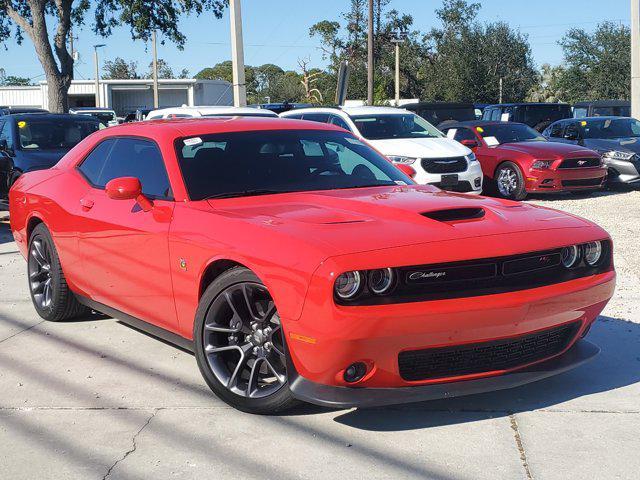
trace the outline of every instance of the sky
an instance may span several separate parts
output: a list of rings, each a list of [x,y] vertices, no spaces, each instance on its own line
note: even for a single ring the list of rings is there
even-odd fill
[[[309,67],[324,66],[318,40],[308,37],[309,26],[321,20],[341,20],[341,14],[348,6],[350,0],[324,0],[317,2],[306,0],[242,0],[242,9],[246,64],[255,65],[274,63],[285,69],[297,69],[298,59],[310,59]],[[535,62],[539,66],[545,63],[558,64],[562,62],[562,52],[557,43],[568,29],[576,27],[592,31],[599,22],[607,20],[629,25],[630,0],[484,0],[478,19],[484,22],[502,20],[529,36]],[[168,62],[176,73],[185,68],[193,75],[203,68],[230,59],[229,18],[228,11],[220,21],[210,14],[182,18],[180,28],[188,40],[182,52],[169,42],[158,46],[158,56]],[[87,24],[83,29],[74,31],[80,58],[76,65],[75,78],[93,78],[92,44],[107,43],[100,51],[100,62],[120,56],[128,61],[137,61],[140,73],[146,72],[151,58],[151,46],[141,41],[132,41],[127,28],[116,29],[113,35],[105,39],[96,38]],[[20,47],[12,38],[0,47],[0,66],[7,74],[31,78],[35,81],[43,80],[42,71],[30,41],[27,37]],[[441,5],[441,0],[392,0],[392,8],[413,15],[415,28],[424,32],[438,25],[434,10]]]

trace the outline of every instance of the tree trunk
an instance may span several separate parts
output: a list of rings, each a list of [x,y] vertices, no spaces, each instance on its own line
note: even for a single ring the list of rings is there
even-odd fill
[[[68,110],[68,97],[67,93],[70,85],[70,81],[65,79],[62,75],[56,73],[46,74],[48,90],[48,108],[51,113],[66,113]]]

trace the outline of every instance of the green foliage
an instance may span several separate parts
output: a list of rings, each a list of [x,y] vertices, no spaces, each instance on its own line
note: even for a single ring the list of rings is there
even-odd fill
[[[33,85],[31,79],[24,77],[9,75],[8,76],[0,75],[0,86],[28,86]]]
[[[166,61],[162,59],[157,60],[158,79],[188,78],[189,74],[188,70],[184,69],[177,75],[174,73],[172,69]],[[153,62],[149,62],[148,71],[144,76],[148,79],[153,78]]]
[[[136,79],[141,78],[137,72],[137,62],[127,62],[120,57],[117,57],[113,60],[106,60],[103,65],[103,79]]]
[[[598,25],[594,32],[590,33],[582,29],[570,29],[559,43],[563,47],[564,57],[564,69],[558,80],[559,87],[564,93],[564,101],[574,102],[584,100],[613,99],[630,99],[630,27],[609,22],[605,22]]]

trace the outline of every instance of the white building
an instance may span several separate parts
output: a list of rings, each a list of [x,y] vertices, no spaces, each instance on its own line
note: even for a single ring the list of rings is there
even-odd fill
[[[233,105],[232,85],[228,82],[221,80],[178,79],[159,79],[159,107],[209,105]],[[99,107],[113,108],[119,116],[138,109],[153,109],[153,81],[149,79],[136,79],[134,80],[100,80],[100,102]],[[35,107],[48,109],[47,83],[42,81],[39,85],[31,86],[14,86],[0,87],[0,106],[12,106]],[[95,80],[74,80],[69,90],[69,107],[95,107]]]

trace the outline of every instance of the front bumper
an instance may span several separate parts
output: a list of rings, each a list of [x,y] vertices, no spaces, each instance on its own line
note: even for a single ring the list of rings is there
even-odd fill
[[[597,346],[585,340],[580,340],[562,355],[524,369],[498,376],[453,382],[410,387],[392,388],[357,388],[333,386],[316,383],[294,374],[290,382],[290,389],[293,395],[300,400],[322,406],[337,408],[372,407],[456,397],[511,388],[544,379],[572,369],[587,362],[595,357],[601,351]]]
[[[640,161],[627,161],[610,159],[605,157],[605,164],[609,170],[608,183],[633,183],[640,182]]]
[[[416,175],[414,179],[417,183],[422,185],[427,184],[436,186],[444,190],[465,193],[469,193],[480,194],[482,191],[483,175],[479,161],[469,162],[466,171],[440,174],[429,173],[423,169],[419,162],[412,166],[416,171]],[[443,185],[442,180],[443,175],[458,175],[458,184],[450,186]]]
[[[528,192],[557,192],[575,190],[585,190],[601,188],[606,180],[607,172],[607,167],[599,167],[597,168],[555,169],[531,169],[525,176],[525,187]]]

